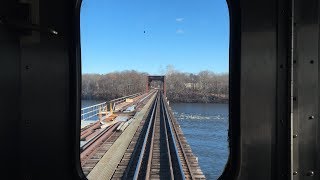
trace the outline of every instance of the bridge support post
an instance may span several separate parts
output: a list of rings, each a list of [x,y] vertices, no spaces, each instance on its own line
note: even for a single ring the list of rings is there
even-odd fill
[[[102,114],[101,107],[99,107],[99,112],[98,117],[100,122],[102,119]]]
[[[110,113],[113,114],[113,109],[112,102],[110,102]]]

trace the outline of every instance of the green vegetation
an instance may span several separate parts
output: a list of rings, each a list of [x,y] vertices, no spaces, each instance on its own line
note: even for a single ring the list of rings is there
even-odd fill
[[[169,67],[165,73],[166,79],[167,97],[170,102],[184,102],[227,103],[229,98],[228,93],[229,89],[228,84],[228,74],[216,74],[210,71],[202,71],[197,74],[188,73],[184,72],[180,72]],[[98,99],[109,100],[135,93],[146,91],[146,79],[148,74],[131,70],[131,71],[114,72],[106,74],[82,74],[82,99]],[[151,84],[152,86],[157,87],[158,83],[156,82]]]

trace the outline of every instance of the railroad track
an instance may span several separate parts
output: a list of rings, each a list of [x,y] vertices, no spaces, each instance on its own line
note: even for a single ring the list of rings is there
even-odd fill
[[[166,110],[167,108],[166,114],[167,112],[167,117],[171,118],[172,128],[174,132],[174,136],[178,143],[177,142],[177,147],[179,154],[180,160],[182,161],[182,165],[186,180],[187,179],[206,179],[201,169],[200,168],[197,157],[195,157],[193,153],[189,144],[188,144],[186,139],[179,125],[167,103],[164,103]]]
[[[141,149],[142,143],[140,143],[143,135],[146,133],[147,128],[146,124],[150,121],[155,104],[156,101],[154,101],[147,111],[149,113],[146,113],[138,128],[134,135],[134,136],[129,145],[122,159],[113,175],[112,179],[122,179],[123,175],[124,177],[125,172],[128,173],[133,174],[134,172],[134,170],[132,168],[130,172],[126,170],[129,164],[135,164],[137,163],[137,159],[131,158],[133,153],[134,154],[135,154],[139,152],[139,149]]]
[[[80,158],[81,156],[81,163],[83,171],[85,175],[88,175],[95,166],[100,160],[103,156],[122,133],[121,131],[116,131],[117,126],[121,123],[116,123],[109,128],[104,131],[101,132],[98,136],[94,138],[86,144],[80,149],[81,153]]]
[[[80,152],[81,164],[84,174],[87,176],[101,159],[104,155],[118,138],[122,133],[122,131],[116,131],[116,129],[119,125],[121,122],[116,123],[105,129],[101,131],[96,133],[95,130],[100,128],[100,124],[99,120],[97,122],[82,129],[81,134],[81,139],[87,138],[90,137],[91,139],[85,144],[80,148]],[[141,101],[139,101],[138,106],[143,106],[147,103],[149,99],[147,98],[146,98]]]
[[[189,179],[206,179],[199,168],[197,160],[189,149],[184,148],[188,148],[185,140],[179,135],[183,135],[181,129],[177,129],[175,119],[172,118],[172,114],[168,110],[168,106],[164,99],[162,94],[159,92],[156,99],[150,109],[148,116],[139,130],[135,133],[134,137],[127,150],[122,160],[118,166],[114,174],[112,179]]]

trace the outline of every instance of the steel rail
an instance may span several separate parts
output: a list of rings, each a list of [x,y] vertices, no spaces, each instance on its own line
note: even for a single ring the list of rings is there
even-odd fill
[[[171,179],[174,179],[174,173],[172,164],[172,160],[171,156],[170,147],[169,138],[167,130],[168,130],[167,127],[166,119],[164,111],[165,111],[163,101],[162,101],[160,109],[160,112],[162,109],[162,118],[164,122],[164,126],[165,136],[167,148],[168,156],[169,163],[170,175]],[[162,99],[161,97],[161,101]]]
[[[88,148],[92,146],[95,143],[109,131],[116,127],[118,125],[119,125],[120,122],[116,123],[107,128],[106,128],[103,130],[98,134],[92,138],[86,143],[82,146],[81,145],[80,150],[81,154]]]
[[[144,93],[139,92],[141,93],[138,93],[126,96],[115,99],[114,99],[106,102],[114,102],[125,98],[136,97],[143,94]]]
[[[139,157],[136,169],[135,170],[134,176],[133,179],[136,180],[138,179],[139,174],[141,167],[141,166],[143,159],[146,148],[147,142],[149,136],[152,123],[154,123],[155,113],[156,108],[158,101],[158,96],[156,99],[155,106],[153,108],[152,112],[148,126],[145,138],[144,139],[143,143]]]
[[[156,107],[157,99],[156,97],[154,101],[153,101],[152,105],[149,109],[148,111],[148,115],[145,120],[145,123],[147,123],[147,120],[148,118],[150,122],[152,119],[154,108]],[[122,178],[123,179],[125,180],[129,178],[128,177],[130,170],[132,167],[134,162],[134,158],[130,158],[129,162]],[[143,129],[142,127],[141,133],[138,138],[136,146],[138,146],[139,143],[137,143],[143,140],[141,139],[145,136],[142,137],[142,134],[146,134],[143,132],[146,131],[147,128],[146,125],[143,125]],[[136,156],[135,155],[139,150],[138,148],[134,148],[134,149],[132,153],[132,157]]]
[[[186,179],[183,169],[182,162],[178,152],[177,145],[179,144],[181,151],[183,155],[188,168],[189,173],[190,171],[190,176],[194,179],[192,174],[190,165],[187,158],[186,154],[181,143],[181,141],[174,126],[175,125],[171,125],[172,121],[170,115],[169,115],[166,102],[162,99],[163,100],[162,103],[164,104],[165,114],[166,112],[167,121],[169,129],[173,144],[174,148],[174,154],[176,158],[178,161],[179,172],[181,177],[178,178],[181,179]],[[174,134],[176,134],[177,140],[176,139],[174,136]]]
[[[162,160],[168,161],[168,171],[170,179],[186,179],[186,175],[184,171],[182,162],[186,164],[187,168],[191,178],[194,179],[192,173],[188,159],[182,145],[181,141],[179,137],[172,121],[171,115],[168,111],[166,102],[162,93],[158,92],[157,96],[153,105],[151,112],[151,117],[149,114],[149,120],[146,125],[146,129],[144,133],[139,135],[139,139],[136,141],[142,143],[141,148],[138,149],[138,144],[136,145],[122,179],[128,179],[129,172],[134,169],[133,179],[135,180],[143,178],[146,179],[151,179],[151,172],[152,162],[154,154],[153,153],[155,137],[155,131],[158,126],[156,123],[160,125],[161,130],[159,131],[160,141],[165,147],[166,152],[162,151],[161,152],[165,153],[167,157]],[[184,156],[180,158],[179,154]],[[161,136],[165,138],[161,140]],[[181,151],[177,148],[179,147]],[[135,152],[139,152],[138,154]]]
[[[81,129],[80,138],[81,139],[82,139],[93,133],[94,130],[100,127],[100,121],[96,121],[96,122],[90,125],[88,125],[88,127],[84,129]]]
[[[160,103],[157,103],[156,108],[153,124],[153,129],[150,143],[150,147],[148,159],[146,174],[145,179],[150,179],[151,164],[152,160],[153,152],[154,139],[155,135],[156,121],[160,119],[157,118],[157,112],[159,104]]]

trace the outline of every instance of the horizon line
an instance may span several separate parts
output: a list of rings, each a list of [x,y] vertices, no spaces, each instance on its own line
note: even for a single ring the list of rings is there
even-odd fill
[[[134,71],[140,73],[144,73],[150,75],[164,75],[167,73],[151,73],[143,71],[136,70],[132,69],[127,69],[125,70],[117,70],[103,73],[95,72],[82,72],[81,74],[83,75],[88,74],[92,74],[101,75],[113,73],[119,73],[129,71]],[[200,74],[198,73],[208,71],[209,73],[220,74],[229,74],[229,71],[225,72],[217,72],[210,70],[200,70],[196,72],[190,72],[178,70],[174,69],[173,72],[185,73],[190,74]]]

